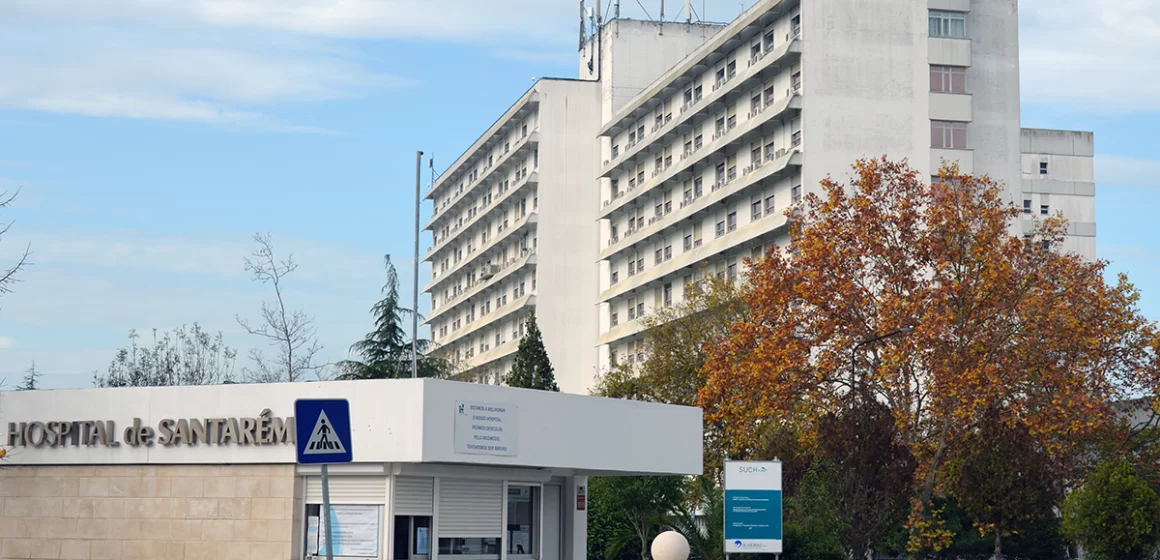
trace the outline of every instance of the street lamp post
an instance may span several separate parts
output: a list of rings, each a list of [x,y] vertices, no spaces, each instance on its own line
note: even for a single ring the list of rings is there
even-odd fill
[[[896,335],[909,333],[914,331],[914,327],[905,327],[885,334],[866,339],[856,344],[851,351],[851,364],[850,366],[851,380],[852,385],[856,380],[856,353],[862,346],[871,344]]]

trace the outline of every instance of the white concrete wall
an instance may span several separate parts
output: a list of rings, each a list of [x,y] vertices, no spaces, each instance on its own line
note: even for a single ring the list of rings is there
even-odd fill
[[[161,419],[229,417],[253,417],[267,407],[278,417],[292,416],[296,398],[347,398],[351,404],[353,457],[357,463],[412,463],[431,462],[566,469],[571,471],[682,474],[701,473],[701,414],[699,409],[447,381],[390,380],[185,387],[65,390],[6,392],[0,398],[0,426],[7,435],[8,422],[114,420],[121,431],[139,417],[143,425],[156,426]],[[132,447],[124,444],[118,447],[17,447],[10,450],[6,460],[12,466],[58,464],[284,464],[296,462],[294,445],[217,445]],[[518,455],[514,457],[456,454],[453,435],[456,400],[515,406],[517,410]]]
[[[803,134],[805,163],[802,183],[807,191],[816,191],[821,180],[829,173],[842,182],[849,176],[851,163],[860,158],[887,156],[896,161],[907,157],[912,165],[928,175],[930,131],[928,44],[928,8],[925,1],[901,0],[884,0],[869,2],[858,0],[818,0],[802,3],[803,49]]]
[[[1021,215],[1022,233],[1033,232],[1036,219],[1043,219],[1042,206],[1047,206],[1049,216],[1060,212],[1068,222],[1068,235],[1064,241],[1062,250],[1078,254],[1089,260],[1097,259],[1094,168],[1094,135],[1088,132],[1030,129],[1022,129],[1021,134],[1021,199],[1015,203],[1021,205],[1030,200],[1031,214]],[[1042,163],[1047,163],[1046,174],[1041,169]]]
[[[589,71],[587,65],[593,51],[592,43],[595,37],[580,51],[579,76],[583,79],[595,79],[599,76],[601,82],[602,122],[606,121],[617,110],[724,27],[716,24],[667,22],[660,24],[655,22],[627,19],[613,19],[602,28],[599,44],[604,56],[596,58],[602,68]]]
[[[561,391],[585,394],[594,379],[596,363],[597,312],[594,302],[597,291],[598,225],[596,214],[599,201],[593,178],[597,175],[599,152],[597,137],[600,111],[599,84],[594,82],[545,80],[540,83],[542,115],[541,126],[542,131],[538,211],[541,217],[538,227],[536,310],[538,323]]]
[[[973,119],[968,128],[968,146],[974,151],[974,174],[984,174],[1006,183],[1009,200],[1013,202],[1019,200],[1020,184],[1020,103],[1018,21],[1017,0],[973,0],[967,18],[967,34],[970,38],[971,54],[971,66],[967,70],[967,91],[973,98]]]

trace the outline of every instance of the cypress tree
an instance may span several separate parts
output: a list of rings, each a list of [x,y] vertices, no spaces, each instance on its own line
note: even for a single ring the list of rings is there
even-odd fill
[[[544,346],[541,332],[538,328],[534,312],[529,314],[525,321],[526,331],[520,342],[512,369],[504,379],[504,383],[510,387],[534,389],[559,392],[554,376],[554,370]]]

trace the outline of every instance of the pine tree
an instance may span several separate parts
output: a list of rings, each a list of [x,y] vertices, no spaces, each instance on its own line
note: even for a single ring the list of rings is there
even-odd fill
[[[37,390],[38,388],[37,382],[41,375],[37,370],[35,365],[35,361],[33,361],[24,378],[22,383],[17,389],[21,391],[32,390]]]
[[[349,360],[338,363],[339,379],[376,379],[407,378],[411,376],[412,347],[404,329],[404,321],[413,311],[400,305],[399,280],[396,270],[387,254],[385,261],[387,280],[382,289],[384,297],[373,306],[371,311],[375,318],[375,330],[367,334],[365,338],[351,346],[351,352],[360,356],[363,361]],[[425,354],[431,345],[429,340],[419,339],[416,345],[418,356],[417,377],[446,377],[452,368],[445,360]]]
[[[541,332],[538,328],[535,317],[534,312],[529,314],[525,321],[526,331],[520,342],[512,369],[504,379],[504,383],[511,387],[543,390],[559,392],[554,376],[554,371],[544,346]]]

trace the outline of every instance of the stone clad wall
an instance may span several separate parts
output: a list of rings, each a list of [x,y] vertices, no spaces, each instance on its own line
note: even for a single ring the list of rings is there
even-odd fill
[[[296,535],[303,509],[301,486],[296,483],[294,465],[266,465],[62,466],[0,466],[0,559],[127,560],[289,560],[300,557],[299,539]]]

